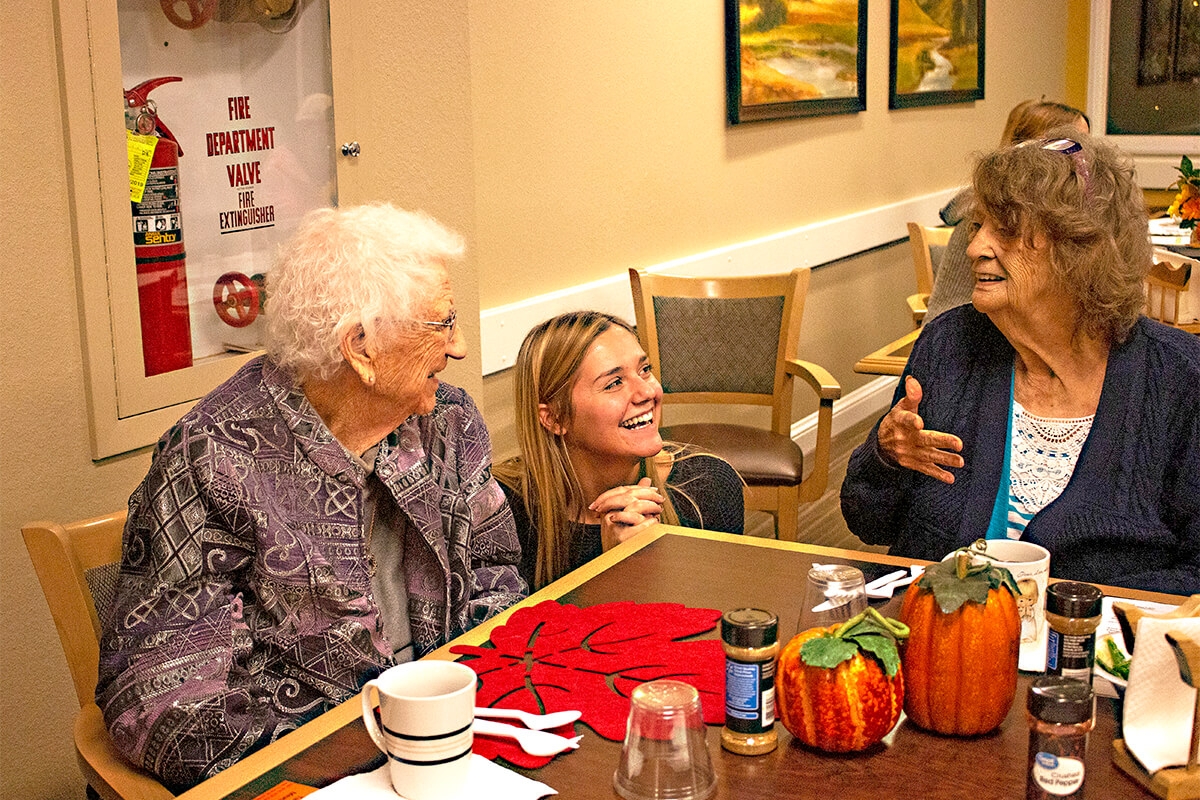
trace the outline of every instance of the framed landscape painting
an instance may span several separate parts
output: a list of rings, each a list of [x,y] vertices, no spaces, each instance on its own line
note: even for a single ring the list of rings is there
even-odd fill
[[[725,0],[727,101],[729,123],[858,112],[866,108],[866,46],[867,0]]]
[[[984,97],[985,0],[891,0],[889,109],[973,101]]]

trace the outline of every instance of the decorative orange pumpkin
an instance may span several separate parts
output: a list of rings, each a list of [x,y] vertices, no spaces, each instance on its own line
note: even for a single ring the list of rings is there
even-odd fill
[[[903,626],[882,618],[873,608],[844,624],[810,629],[795,636],[781,651],[776,672],[776,700],[779,719],[787,730],[804,744],[826,751],[847,752],[863,750],[880,741],[899,721],[904,699],[905,685],[898,654],[895,650],[895,636],[904,636]],[[853,641],[856,624],[860,637],[877,640],[845,648],[854,653],[831,667],[816,665],[804,657],[806,643],[831,644],[828,640]],[[879,643],[890,631],[892,656],[886,664],[879,656]],[[865,632],[861,624],[865,618],[867,627]]]
[[[943,734],[966,736],[986,733],[998,727],[1007,716],[1016,692],[1021,624],[1014,596],[1018,593],[1009,570],[989,564],[967,566],[971,556],[963,550],[956,557],[928,568],[921,580],[910,585],[903,599],[899,618],[911,629],[901,658],[908,686],[903,709],[916,725]]]

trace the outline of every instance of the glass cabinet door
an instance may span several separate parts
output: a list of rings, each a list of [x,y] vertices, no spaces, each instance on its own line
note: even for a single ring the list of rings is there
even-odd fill
[[[196,400],[237,369],[263,342],[264,281],[276,250],[309,209],[337,204],[329,0],[59,0],[59,39],[67,115],[73,210],[95,459],[149,445]]]

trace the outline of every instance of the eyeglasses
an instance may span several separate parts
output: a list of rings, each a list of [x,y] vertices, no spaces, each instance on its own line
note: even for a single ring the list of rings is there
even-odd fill
[[[1066,138],[1025,142],[1018,146],[1029,144],[1039,144],[1041,149],[1060,153],[1069,156],[1072,160],[1074,168],[1082,183],[1085,195],[1090,195],[1090,173],[1082,152],[1082,145],[1077,141]]]
[[[417,324],[443,328],[448,342],[453,339],[456,326],[457,317],[457,313],[456,309],[452,309],[448,317],[441,321],[427,321],[417,320]]]

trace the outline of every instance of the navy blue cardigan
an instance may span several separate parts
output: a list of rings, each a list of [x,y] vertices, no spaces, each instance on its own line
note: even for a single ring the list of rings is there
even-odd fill
[[[1111,350],[1100,400],[1090,433],[1066,490],[1031,520],[1023,537],[1051,551],[1051,574],[1055,577],[1182,594],[1200,593],[1200,338],[1142,317],[1126,341]],[[866,543],[891,545],[891,554],[933,560],[984,535],[1000,483],[1014,350],[987,317],[969,305],[950,310],[928,325],[917,340],[906,369],[920,381],[924,391],[920,410],[926,429],[952,433],[962,438],[965,464],[951,486],[911,470],[894,467],[882,459],[878,445],[878,424],[852,455],[841,493],[842,512],[850,529]],[[903,395],[903,379],[892,402]]]

